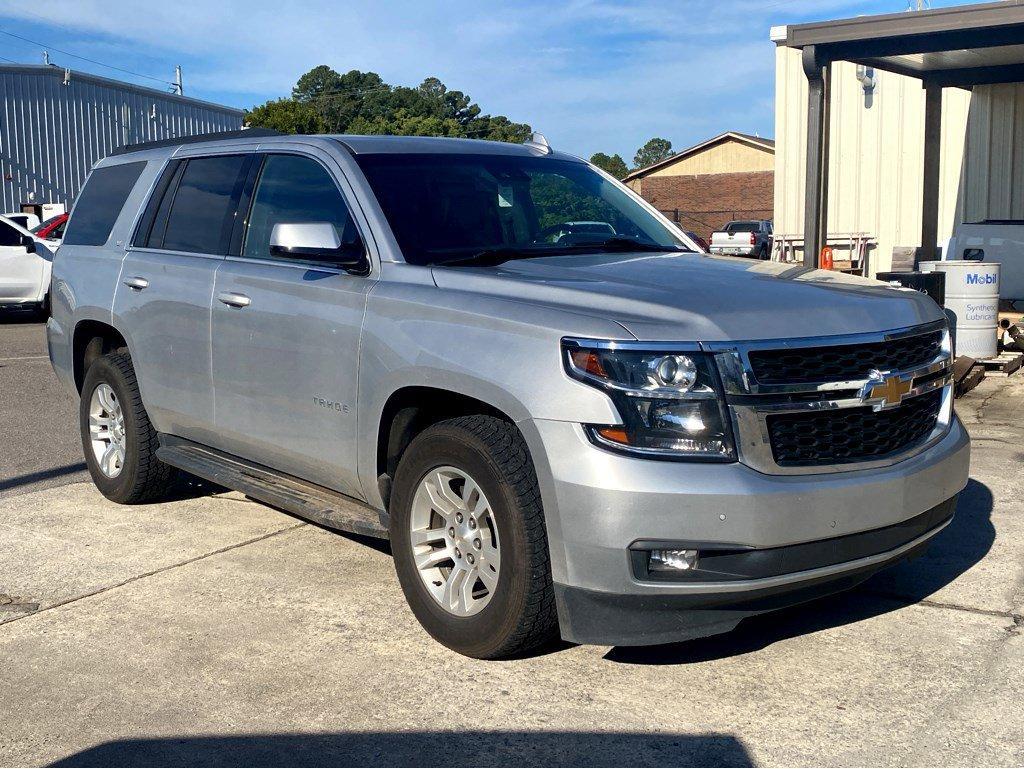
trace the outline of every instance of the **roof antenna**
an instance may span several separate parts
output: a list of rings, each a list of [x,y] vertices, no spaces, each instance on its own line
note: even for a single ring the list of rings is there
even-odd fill
[[[539,132],[533,132],[530,139],[524,142],[525,146],[535,149],[545,154],[550,154],[552,149],[544,135]]]

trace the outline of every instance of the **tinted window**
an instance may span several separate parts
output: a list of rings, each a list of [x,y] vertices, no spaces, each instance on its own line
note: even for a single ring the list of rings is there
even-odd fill
[[[333,179],[319,163],[311,159],[293,155],[269,155],[266,160],[255,191],[242,253],[246,256],[258,258],[269,256],[269,242],[274,225],[278,223],[325,222],[334,224],[343,242],[354,242],[358,236],[348,209]]]
[[[133,242],[134,246],[161,248],[166,227],[167,214],[180,176],[180,171],[184,169],[185,161],[170,161],[155,187],[142,216]]]
[[[19,231],[5,222],[0,221],[0,246],[19,246],[21,243]]]
[[[127,198],[146,164],[140,161],[94,169],[79,196],[68,224],[64,245],[104,245],[109,238],[112,228]]]
[[[163,249],[216,254],[225,253],[235,210],[235,198],[241,183],[241,172],[248,158],[244,154],[204,158],[194,158],[187,161],[171,203],[162,244]]]
[[[553,158],[512,155],[436,154],[361,154],[356,156],[389,222],[407,262],[415,264],[443,263],[489,249],[516,249],[539,255],[572,249],[601,251],[603,242],[612,238],[635,240],[644,245],[678,249],[684,247],[678,235],[658,221],[617,184],[609,181],[583,163]]]
[[[756,232],[760,230],[760,226],[759,222],[751,221],[738,221],[728,223],[724,231],[731,233],[746,232]]]

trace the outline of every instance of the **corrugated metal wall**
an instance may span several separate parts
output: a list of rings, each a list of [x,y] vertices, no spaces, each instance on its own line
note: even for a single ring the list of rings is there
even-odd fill
[[[924,91],[919,80],[876,70],[874,93],[866,95],[852,63],[842,62],[833,65],[828,229],[830,233],[865,232],[877,238],[878,248],[871,256],[871,272],[889,269],[893,247],[920,245],[923,162]],[[981,218],[1008,218],[997,211],[1013,209],[1018,217],[1024,217],[1024,109],[1024,92],[1019,86],[988,86],[969,91],[954,88],[944,90],[943,105],[939,232],[940,244],[949,238],[957,221]],[[775,232],[802,234],[806,136],[807,82],[800,63],[800,50],[778,47],[776,57],[776,127]]]
[[[976,221],[984,219],[1024,219],[1024,84],[1017,83],[980,87],[976,88],[970,106],[962,176],[957,202],[958,221]]]
[[[22,203],[62,202],[69,207],[93,164],[114,149],[126,144],[242,128],[241,111],[73,71],[66,85],[63,68],[21,65],[0,67],[0,211],[18,211]]]

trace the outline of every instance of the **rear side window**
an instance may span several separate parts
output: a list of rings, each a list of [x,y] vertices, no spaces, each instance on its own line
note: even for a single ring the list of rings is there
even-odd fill
[[[95,246],[104,245],[109,238],[114,224],[124,205],[126,200],[146,165],[145,161],[103,167],[93,170],[74,207],[73,214],[68,223],[63,245],[78,245]]]
[[[144,242],[148,247],[190,252],[217,254],[226,253],[238,199],[249,159],[249,155],[228,155],[223,156],[189,159],[177,168],[167,170],[170,176],[159,202],[151,201],[150,208],[155,213]]]
[[[138,230],[133,241],[133,246],[158,248],[162,246],[163,239],[166,228],[167,213],[182,170],[186,162],[178,160],[170,162],[157,183],[141,218]]]

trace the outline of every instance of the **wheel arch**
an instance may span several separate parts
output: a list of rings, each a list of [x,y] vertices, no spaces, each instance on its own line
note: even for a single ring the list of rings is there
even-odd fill
[[[373,467],[376,486],[385,510],[389,502],[391,481],[402,455],[416,436],[432,425],[447,419],[474,414],[485,414],[499,418],[518,428],[516,421],[507,411],[471,395],[454,390],[424,385],[409,385],[400,388],[391,393],[385,401],[376,421],[376,448]]]
[[[72,337],[72,374],[76,389],[80,395],[86,373],[93,362],[100,357],[116,350],[129,350],[125,336],[109,322],[87,318],[81,320],[75,325]]]

